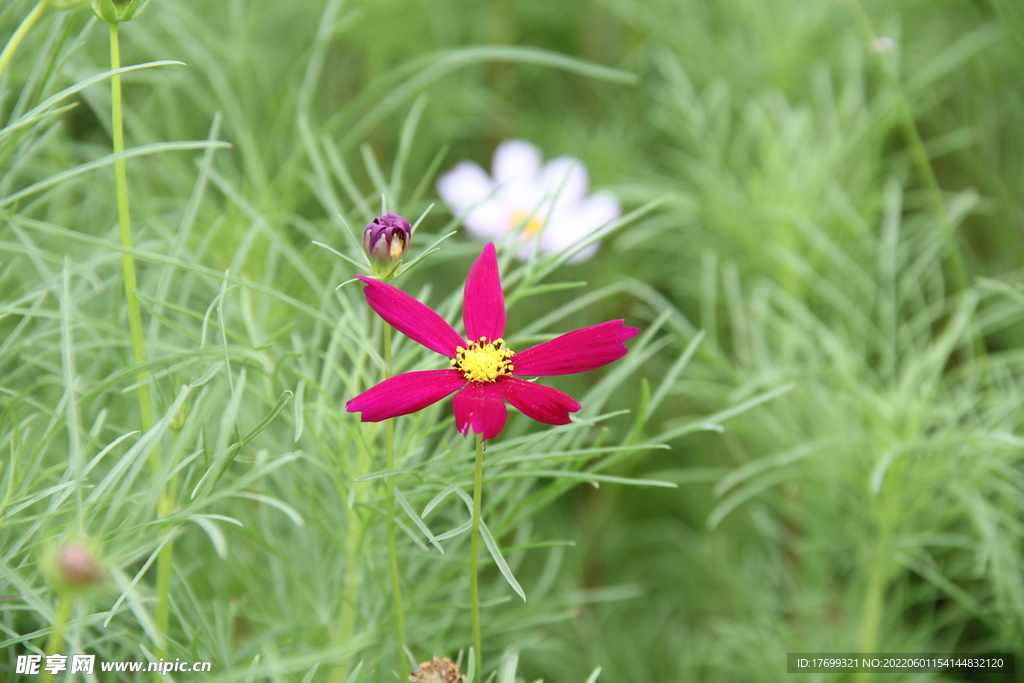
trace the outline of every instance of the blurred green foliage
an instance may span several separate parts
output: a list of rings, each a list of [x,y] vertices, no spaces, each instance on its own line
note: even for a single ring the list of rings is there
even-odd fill
[[[488,165],[495,145],[512,137],[585,160],[594,185],[615,190],[628,210],[659,202],[607,241],[596,258],[556,274],[606,295],[575,311],[575,289],[525,300],[510,312],[510,330],[527,328],[550,309],[563,313],[549,333],[622,315],[666,332],[637,349],[629,368],[556,384],[633,415],[551,439],[520,422],[503,453],[670,441],[671,447],[627,459],[595,452],[592,461],[614,475],[674,480],[680,489],[575,488],[540,477],[492,489],[494,529],[531,601],[519,607],[492,567],[486,655],[492,669],[504,648],[517,648],[524,680],[581,681],[597,665],[606,681],[779,681],[787,652],[1014,652],[1024,663],[1024,397],[1021,392],[1024,141],[1024,14],[1015,0],[863,2],[874,42],[857,22],[858,0],[697,0],[260,2],[155,0],[122,30],[123,63],[182,60],[124,76],[128,147],[184,140],[226,140],[233,150],[163,151],[128,161],[143,297],[161,412],[176,416],[191,382],[192,416],[162,436],[188,479],[189,515],[232,515],[244,528],[192,517],[209,535],[132,520],[119,500],[86,501],[131,612],[81,610],[80,628],[112,659],[136,655],[154,636],[144,617],[149,593],[128,586],[162,539],[179,532],[173,613],[175,652],[215,660],[216,680],[241,680],[257,654],[266,680],[295,680],[316,663],[367,663],[359,680],[389,680],[390,631],[383,551],[351,541],[353,523],[375,532],[376,489],[354,487],[351,480],[379,468],[342,402],[372,381],[377,325],[352,289],[330,291],[352,273],[310,240],[346,250],[339,213],[357,230],[378,211],[381,190],[409,217],[436,201],[432,177],[465,158]],[[0,133],[2,449],[11,453],[0,476],[0,594],[30,595],[23,603],[0,602],[0,672],[43,635],[55,612],[40,566],[45,548],[71,524],[53,495],[74,480],[74,469],[136,425],[114,235],[113,181],[105,167],[20,196],[17,192],[110,152],[110,103],[105,81],[73,95],[79,106]],[[0,123],[8,127],[52,94],[107,68],[105,29],[86,12],[47,9],[0,79]],[[461,545],[440,559],[405,539],[413,646],[417,659],[451,653],[468,643]],[[410,494],[420,512],[441,481],[462,481],[467,452],[440,409],[410,423],[405,447],[415,465],[435,463]],[[458,235],[400,284],[454,311],[465,265],[479,247]],[[940,206],[968,275],[966,287],[950,278],[947,242],[900,112],[905,102],[941,192]],[[159,493],[105,461],[96,465],[138,509],[152,513]],[[350,641],[338,645],[343,595],[353,570],[368,590]],[[224,481],[201,488],[197,474],[259,426],[258,449],[223,463]],[[12,0],[0,8],[0,42],[5,44],[35,2]],[[424,224],[418,248],[457,225],[436,205]],[[1024,680],[917,674],[871,680]],[[134,442],[120,462],[142,465],[147,445]],[[700,330],[706,332],[688,366],[678,360]],[[406,346],[405,369],[428,367]],[[458,507],[441,514],[453,527],[462,521]],[[68,366],[68,348],[76,349],[78,380]],[[352,516],[353,499],[371,512]]]

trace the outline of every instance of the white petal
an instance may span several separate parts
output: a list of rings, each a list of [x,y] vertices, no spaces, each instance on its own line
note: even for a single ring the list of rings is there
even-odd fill
[[[585,233],[571,238],[571,232],[555,232],[553,229],[550,233],[546,232],[542,237],[541,248],[541,253],[547,255],[559,253],[572,247],[590,233]],[[596,242],[589,245],[570,259],[567,263],[577,263],[591,258],[599,250],[600,242]]]
[[[601,191],[591,195],[578,204],[577,208],[580,212],[580,221],[592,226],[588,232],[603,226],[619,217],[622,213],[617,199],[611,192]]]
[[[437,180],[437,190],[440,197],[452,208],[454,213],[459,214],[464,212],[477,204],[486,200],[494,192],[494,186],[490,178],[478,164],[468,161],[459,163],[450,171]]]
[[[556,197],[556,206],[574,204],[583,198],[588,188],[588,174],[583,164],[580,160],[570,157],[560,157],[553,160],[546,165],[542,173],[541,180],[548,195]]]
[[[589,235],[591,231],[580,231],[580,224],[572,221],[563,221],[559,223],[553,222],[549,230],[544,233],[541,237],[540,253],[544,255],[556,254],[572,247]],[[592,257],[599,250],[600,242],[596,242],[589,245],[570,259],[567,263],[578,263]]]
[[[501,185],[514,181],[522,181],[531,179],[538,174],[542,158],[541,154],[537,147],[527,142],[520,140],[512,140],[501,143],[496,149],[493,159],[493,172],[494,180],[497,184]]]
[[[508,213],[500,203],[493,201],[488,201],[475,205],[463,219],[463,224],[469,233],[476,238],[484,240],[497,240],[508,231],[510,219]]]
[[[619,206],[615,197],[608,192],[599,192],[582,201],[570,206],[560,206],[557,212],[552,215],[550,229],[545,233],[553,248],[560,249],[572,244],[599,229],[619,216]]]
[[[542,246],[544,253],[555,253],[570,247],[618,217],[620,213],[618,201],[610,192],[599,192],[571,206],[561,205],[556,213],[552,215],[550,225],[544,233]],[[597,250],[597,243],[588,247],[571,259],[569,263],[576,263],[591,257]]]
[[[524,235],[516,256],[525,261],[537,248],[543,255],[567,249],[620,214],[619,205],[614,196],[604,191],[585,198],[589,183],[586,168],[580,160],[568,156],[556,158],[542,167],[542,154],[536,146],[521,140],[508,140],[499,145],[493,157],[493,180],[478,164],[463,161],[437,181],[438,193],[462,219],[467,232],[479,239],[492,240],[501,238],[529,215],[546,223],[541,235]],[[593,255],[598,247],[595,243],[575,256],[570,262],[579,262]]]

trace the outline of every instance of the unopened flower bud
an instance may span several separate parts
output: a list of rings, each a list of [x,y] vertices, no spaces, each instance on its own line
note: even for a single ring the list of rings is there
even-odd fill
[[[53,557],[53,572],[58,583],[68,588],[80,589],[99,583],[102,578],[102,572],[91,550],[86,546],[80,543],[72,542],[59,547]]]
[[[458,667],[448,658],[440,658],[435,656],[432,662],[422,662],[408,679],[414,683],[464,683],[466,676],[459,673]]]
[[[148,0],[91,0],[90,7],[95,15],[105,22],[122,22],[127,21],[134,17],[148,2]]]
[[[191,408],[191,400],[186,400],[176,413],[170,425],[170,429],[175,432],[180,432],[184,427],[188,418]]]
[[[390,266],[398,263],[408,250],[411,237],[411,228],[409,222],[402,216],[393,213],[389,213],[374,219],[365,229],[362,243],[365,251],[375,266]]]

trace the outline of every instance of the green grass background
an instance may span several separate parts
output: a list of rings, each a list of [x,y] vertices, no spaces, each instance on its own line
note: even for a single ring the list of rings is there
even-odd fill
[[[435,201],[435,176],[465,158],[488,165],[496,144],[515,137],[586,162],[593,186],[614,190],[630,216],[594,259],[578,265],[503,262],[519,343],[620,316],[645,329],[627,358],[604,371],[555,381],[586,406],[576,426],[553,430],[516,417],[489,451],[484,515],[528,601],[521,602],[493,562],[483,573],[485,670],[529,680],[614,682],[781,681],[787,652],[1013,652],[1024,670],[1024,325],[1024,204],[1024,13],[1016,0],[832,0],[356,1],[276,2],[154,0],[121,30],[122,62],[181,61],[124,75],[126,146],[148,152],[127,161],[137,268],[158,425],[142,438],[121,274],[113,177],[110,155],[110,91],[106,77],[55,103],[46,99],[109,68],[106,27],[86,9],[46,7],[0,79],[0,419],[0,596],[0,679],[13,681],[16,656],[44,650],[60,601],[45,559],[62,542],[87,536],[108,572],[104,585],[74,600],[64,650],[139,661],[156,653],[153,558],[161,544],[174,537],[169,656],[213,661],[213,674],[173,677],[208,681],[395,680],[394,636],[383,529],[381,480],[353,481],[383,468],[379,430],[344,412],[344,401],[379,380],[380,324],[348,281],[354,268],[311,241],[359,258],[340,215],[358,232],[388,195],[389,208],[416,217]],[[412,656],[456,655],[470,643],[464,533],[431,550],[417,519],[438,536],[468,519],[458,495],[472,477],[472,453],[442,405],[399,422],[400,486],[413,511],[399,540]],[[451,317],[458,312],[462,276],[480,246],[459,232],[398,282]],[[420,224],[413,255],[458,225],[439,203]],[[866,681],[1024,680],[1024,674],[877,674]],[[0,44],[5,44],[36,3],[7,0],[0,6]],[[395,358],[400,370],[435,368],[429,355],[400,340]],[[673,482],[678,488],[583,483],[599,475]],[[159,492],[177,476],[176,512],[158,515]],[[808,681],[851,681],[847,675],[804,674]],[[582,281],[575,290],[542,285]]]

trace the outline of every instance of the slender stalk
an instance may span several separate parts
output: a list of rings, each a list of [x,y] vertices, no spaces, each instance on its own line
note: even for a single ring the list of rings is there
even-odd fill
[[[125,161],[119,158],[114,164],[120,239],[122,247],[122,262],[129,326],[134,362],[138,369],[136,375],[142,427],[144,432],[152,428],[154,422],[148,374],[144,367],[146,357],[141,319],[141,312],[137,294],[137,286],[134,259],[130,251],[132,243]],[[112,99],[112,126],[113,150],[115,154],[124,152],[121,81],[120,74],[115,74],[111,77]],[[120,69],[120,54],[117,22],[110,22],[110,35],[111,70]],[[158,471],[160,464],[159,450],[155,447],[150,456],[150,467],[153,474]]]
[[[40,0],[30,13],[25,17],[12,36],[0,55],[0,76],[2,76],[7,67],[24,38],[33,26],[41,17],[49,0]]]
[[[948,278],[955,293],[968,289],[970,280],[957,239],[956,231],[950,220],[932,164],[903,91],[888,59],[879,51],[879,61],[883,75],[895,96],[900,120],[906,137],[911,157],[926,191],[929,205],[945,241],[944,258]],[[852,0],[851,5],[862,34],[869,45],[876,44],[877,38],[873,27],[859,0]],[[971,350],[975,359],[983,359],[988,353],[983,333],[977,331],[972,338]],[[985,368],[982,379],[986,386],[990,384],[989,370]]]
[[[861,624],[860,653],[867,654],[873,652],[877,645],[883,611],[883,600],[887,583],[887,568],[884,555],[888,552],[886,539],[880,539],[870,571],[863,606]]]
[[[352,495],[351,503],[347,508],[346,568],[341,618],[336,640],[340,648],[348,644],[354,636],[360,598],[363,574],[360,560],[362,547],[366,536],[367,525],[360,507],[360,487],[350,492],[339,488],[342,499]],[[354,652],[341,666],[335,667],[332,671],[330,679],[333,683],[347,683],[355,656]],[[364,473],[372,470],[372,464],[368,453],[361,450],[355,468],[357,472]],[[347,477],[350,482],[357,475]]]
[[[388,554],[390,575],[393,595],[398,646],[399,668],[403,668],[405,663],[404,647],[406,643],[404,612],[402,600],[397,549],[395,515],[395,476],[388,476],[386,480],[386,502]],[[385,468],[389,470],[395,469],[394,438],[394,422],[390,419],[385,422],[385,453],[386,459]],[[392,328],[385,323],[383,339],[383,350],[386,378],[391,376],[392,368]]]
[[[338,639],[339,645],[345,645],[350,641],[354,633],[362,573],[359,558],[365,527],[358,510],[353,507],[349,512],[349,521],[346,554],[347,565],[345,577],[345,586],[343,596],[343,608]],[[337,683],[344,683],[348,679],[351,666],[347,663],[335,669],[331,679]]]
[[[887,527],[883,529],[875,548],[874,556],[868,558],[870,565],[861,618],[860,654],[871,654],[876,650],[884,611],[884,599],[888,582],[888,570],[887,557],[889,550],[889,535]],[[874,674],[862,672],[856,675],[855,681],[873,681]]]
[[[46,655],[60,654],[64,647],[64,633],[73,603],[73,595],[68,591],[61,591],[57,609],[51,633],[46,644]],[[52,674],[44,670],[40,678],[41,683],[48,683],[52,678]]]
[[[154,419],[148,372],[145,368],[146,356],[137,287],[134,258],[131,253],[132,245],[130,214],[125,161],[119,158],[114,164],[119,232],[122,249],[122,266],[130,335],[138,389],[138,396],[142,431],[147,432],[154,426]],[[158,652],[165,653],[167,645],[165,636],[169,623],[169,592],[174,546],[169,542],[161,549],[157,565],[157,598]],[[115,73],[111,79],[112,134],[114,154],[124,152],[121,76]],[[111,70],[120,69],[119,25],[116,21],[109,24]],[[175,481],[169,483],[170,490],[162,492],[157,509],[165,517],[173,504]],[[158,475],[161,462],[159,446],[155,445],[149,457],[150,472],[154,478]]]
[[[892,535],[897,526],[901,510],[899,502],[902,491],[902,484],[907,460],[901,459],[891,465],[882,489],[878,493],[876,504],[877,534],[872,553],[865,556],[866,570],[868,578],[862,607],[859,652],[865,654],[876,652],[885,614],[885,596],[890,581],[892,565],[890,561]],[[855,680],[866,681],[874,680],[872,673],[857,673]],[[908,438],[913,438],[917,431],[911,424]]]
[[[157,652],[158,658],[167,659],[169,642],[167,637],[169,626],[169,598],[171,578],[173,563],[173,538],[170,538],[161,549],[157,561],[157,569],[156,592],[157,600],[155,612],[157,630],[163,641],[158,645]],[[161,495],[158,505],[158,516],[162,519],[168,516],[173,510],[177,488],[177,475],[171,478],[166,489]],[[172,454],[176,452],[178,433],[175,432]],[[162,680],[157,672],[155,680]]]
[[[884,54],[879,53],[879,62],[883,76],[890,87],[896,99],[899,117],[902,125],[912,159],[922,182],[925,187],[930,207],[946,241],[945,254],[949,276],[955,291],[962,291],[969,286],[967,271],[956,238],[955,231],[950,221],[936,176],[926,149],[905,96],[894,71]],[[854,0],[851,4],[861,32],[869,45],[877,44],[877,37],[870,21],[859,0]]]
[[[482,503],[483,457],[483,436],[478,433],[476,443],[476,456],[475,461],[473,509],[470,548],[470,564],[469,568],[470,588],[471,616],[475,669],[477,677],[482,677],[482,646],[479,599],[478,574],[479,535]]]
[[[157,656],[166,658],[168,650],[168,645],[166,636],[169,625],[169,593],[172,569],[173,549],[173,539],[169,539],[161,549],[157,561],[157,575],[156,588],[157,600],[155,613],[157,630],[163,641],[157,649]],[[170,510],[160,512],[160,517],[166,517]],[[163,495],[160,506],[163,507]]]

